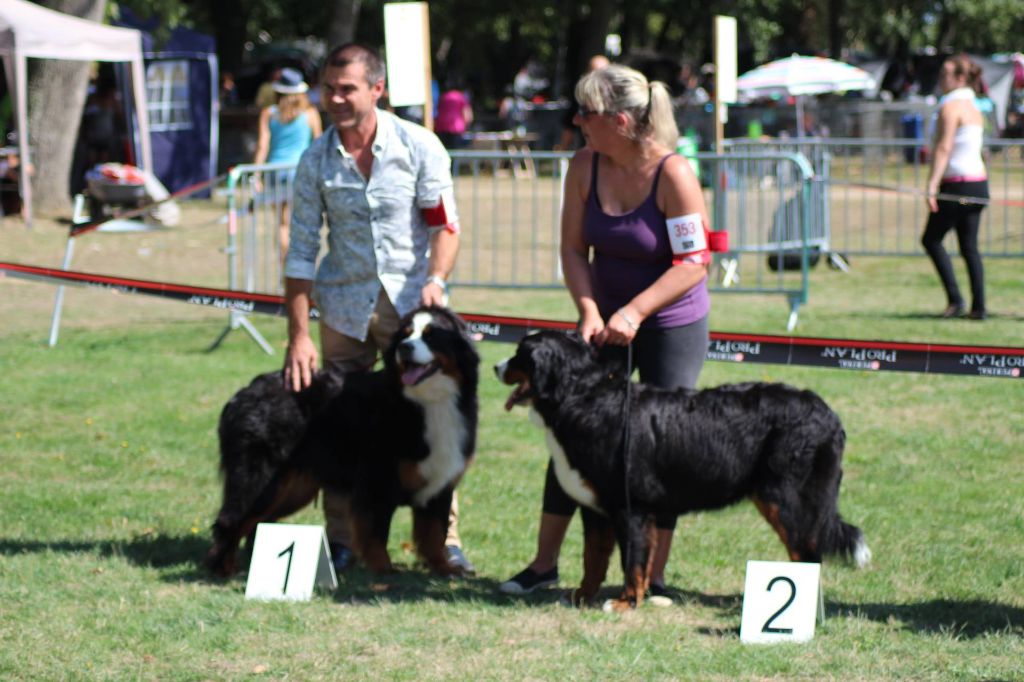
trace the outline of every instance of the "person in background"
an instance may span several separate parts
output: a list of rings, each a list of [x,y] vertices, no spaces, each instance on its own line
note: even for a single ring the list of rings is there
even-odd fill
[[[238,104],[238,96],[236,83],[233,72],[228,71],[223,71],[220,77],[220,90],[219,88],[221,106],[234,106]]]
[[[525,125],[529,116],[529,112],[527,109],[528,103],[514,93],[513,87],[510,85],[505,87],[505,95],[499,103],[498,115],[507,130],[515,131],[520,133],[525,132]]]
[[[0,217],[12,215],[20,215],[25,218],[25,209],[20,191],[20,158],[16,152],[7,152],[0,156]],[[28,170],[30,176],[34,175],[34,169],[30,163]]]
[[[560,139],[556,146],[555,151],[572,151],[578,146],[582,139],[575,121],[578,110],[578,105],[574,99],[571,106],[567,109],[562,120],[562,130]],[[610,62],[604,55],[598,54],[592,56],[588,61],[587,73],[607,67]]]
[[[123,105],[116,81],[111,77],[97,78],[95,89],[87,98],[84,106],[81,127],[81,136],[88,148],[88,169],[99,163],[124,161],[124,132],[126,128]]]
[[[261,110],[258,123],[258,141],[253,163],[257,165],[268,163],[282,163],[297,164],[302,154],[314,139],[321,135],[322,129],[319,112],[311,106],[306,94],[308,86],[303,80],[301,73],[294,69],[284,67],[272,87],[277,102]],[[294,169],[273,172],[265,186],[257,185],[257,190],[265,190],[280,207],[278,227],[278,240],[282,264],[288,248],[289,240],[290,195],[295,175]]]
[[[694,388],[709,345],[708,318],[710,303],[706,282],[710,252],[708,246],[708,214],[699,182],[686,159],[673,153],[678,135],[670,95],[663,82],[649,83],[641,73],[624,66],[613,64],[582,76],[574,91],[579,105],[576,118],[587,144],[573,156],[564,184],[561,255],[566,284],[580,314],[578,329],[584,340],[597,346],[603,356],[625,358],[627,346],[633,345],[633,358],[642,382],[665,388]],[[498,587],[504,593],[523,594],[558,581],[557,557],[576,504],[561,488],[550,462],[546,478],[536,554],[528,567]],[[664,573],[676,517],[659,517],[651,562],[651,596],[667,601]],[[676,238],[680,234],[693,234],[690,241]]]
[[[255,97],[254,104],[261,109],[273,105],[276,101],[276,93],[273,86],[280,78],[283,67],[277,66],[273,66],[268,73],[267,79],[259,86]]]
[[[940,315],[944,318],[959,317],[964,313],[964,304],[949,257],[942,244],[944,236],[952,229],[956,230],[960,252],[966,264],[971,286],[972,302],[968,318],[981,321],[987,317],[984,287],[984,272],[978,245],[978,236],[983,203],[962,203],[954,197],[988,200],[989,196],[986,167],[982,158],[984,119],[975,102],[975,97],[983,92],[980,67],[967,56],[961,53],[944,61],[939,76],[939,85],[944,94],[939,103],[926,199],[930,213],[922,239],[922,245],[932,260],[946,293],[947,306]]]
[[[701,85],[699,73],[689,64],[685,64],[681,68],[677,78],[677,91],[674,103],[677,107],[703,107],[710,99],[707,90]]]
[[[291,242],[285,266],[289,342],[284,367],[285,384],[295,392],[309,385],[321,359],[308,327],[314,297],[320,314],[320,344],[324,363],[339,372],[369,370],[397,330],[402,317],[421,305],[447,305],[447,283],[458,251],[460,230],[454,197],[450,157],[434,133],[376,107],[385,91],[385,65],[378,53],[364,45],[350,43],[330,50],[321,72],[322,104],[333,125],[312,144],[299,161],[294,187],[295,205],[291,220]],[[336,571],[346,570],[352,562],[351,531],[345,498],[325,492],[323,497],[328,539]],[[459,536],[457,498],[453,498],[446,543],[449,565],[471,575],[475,569],[462,552]],[[322,224],[326,217],[328,251],[319,262]]]
[[[434,123],[434,129],[440,139],[447,149],[459,149],[465,146],[466,139],[465,135],[473,121],[473,110],[469,99],[465,91],[460,77],[454,76],[449,79],[445,92],[440,95],[437,107],[437,113]]]

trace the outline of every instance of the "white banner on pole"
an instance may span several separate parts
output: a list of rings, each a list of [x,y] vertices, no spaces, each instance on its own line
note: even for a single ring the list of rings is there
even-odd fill
[[[428,15],[426,2],[400,2],[384,4],[384,21],[386,52],[388,94],[391,106],[424,105],[429,87],[429,64],[425,62],[429,52]]]
[[[735,17],[717,16],[714,18],[715,76],[715,90],[718,103],[735,103],[737,99],[737,24]]]

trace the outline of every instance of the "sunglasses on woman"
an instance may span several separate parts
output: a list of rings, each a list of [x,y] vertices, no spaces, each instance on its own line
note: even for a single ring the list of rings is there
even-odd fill
[[[609,115],[613,113],[608,111],[599,111],[593,110],[581,105],[578,109],[578,115],[583,119],[587,119],[591,116],[598,115]]]

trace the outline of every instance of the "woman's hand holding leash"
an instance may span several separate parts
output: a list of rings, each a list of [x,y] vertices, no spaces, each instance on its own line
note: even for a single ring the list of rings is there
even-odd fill
[[[598,314],[589,315],[585,314],[581,319],[578,325],[578,330],[584,342],[593,345],[597,344],[597,338],[602,334],[605,327],[604,322]]]
[[[599,346],[606,344],[621,346],[628,346],[634,339],[640,327],[638,315],[624,306],[611,315],[606,326],[595,338],[595,343]]]

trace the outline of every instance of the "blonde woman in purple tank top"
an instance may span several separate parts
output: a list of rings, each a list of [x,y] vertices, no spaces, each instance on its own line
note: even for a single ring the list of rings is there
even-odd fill
[[[579,312],[579,330],[583,338],[611,356],[633,346],[633,365],[639,369],[640,381],[668,388],[694,388],[707,351],[709,299],[706,286],[709,220],[702,189],[687,160],[673,153],[678,135],[668,91],[662,82],[649,83],[639,71],[614,64],[582,76],[575,89],[579,110],[574,120],[588,143],[573,157],[565,182],[562,218],[561,257],[566,284]],[[549,465],[536,555],[528,567],[499,587],[505,593],[522,594],[558,582],[557,559],[575,504],[558,484]],[[663,577],[676,518],[658,518],[651,577],[651,596],[667,598]]]

